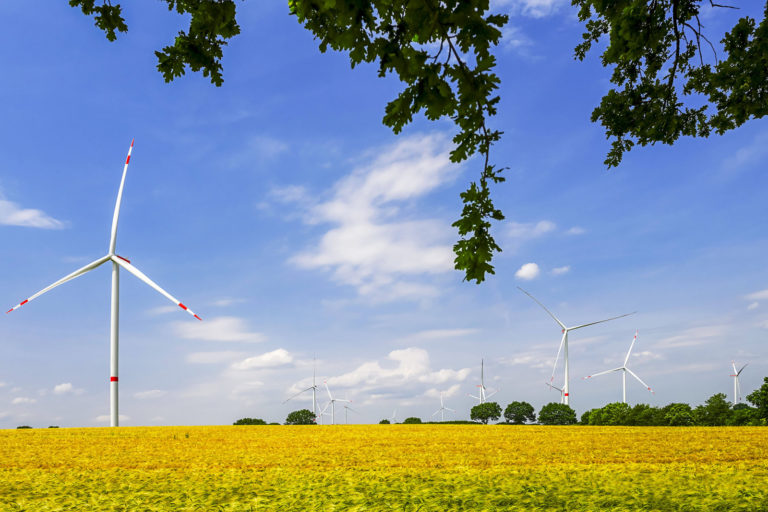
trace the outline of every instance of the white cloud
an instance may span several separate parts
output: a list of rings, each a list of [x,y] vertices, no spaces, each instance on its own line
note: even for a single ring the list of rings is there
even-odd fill
[[[95,418],[95,421],[101,423],[105,423],[110,422],[111,416],[109,415],[100,415]],[[129,416],[120,414],[121,415],[118,415],[119,422],[123,422],[128,421],[130,420]]]
[[[447,398],[453,396],[458,392],[460,388],[460,384],[454,384],[454,385],[444,390],[440,390],[436,388],[432,388],[426,391],[423,395],[429,398],[435,398],[439,399],[442,393],[443,398]],[[448,407],[448,404],[445,405]]]
[[[532,280],[539,276],[540,272],[539,266],[535,263],[526,263],[521,266],[515,273],[515,277],[522,280]]]
[[[764,300],[768,300],[768,289],[758,291],[747,295],[745,299],[755,301]]]
[[[407,342],[412,343],[422,341],[444,340],[448,338],[459,338],[477,334],[480,329],[468,328],[459,328],[455,329],[436,329],[420,331],[402,338],[399,342]]]
[[[492,5],[497,11],[499,7],[509,7],[510,14],[517,15],[521,15],[536,18],[542,18],[556,14],[563,6],[570,4],[570,0],[495,0]]]
[[[377,301],[431,297],[437,295],[436,287],[419,282],[414,282],[414,278],[453,271],[452,233],[444,220],[406,218],[401,211],[407,202],[425,195],[455,177],[458,168],[449,161],[450,142],[441,135],[422,135],[399,139],[397,144],[383,149],[367,163],[359,167],[334,185],[331,197],[310,207],[305,219],[308,224],[329,224],[336,225],[324,233],[316,245],[293,256],[290,261],[301,268],[329,270],[335,281],[356,287],[359,295]]]
[[[759,303],[757,302],[752,302],[747,306],[747,310],[754,310],[758,308],[759,307]]]
[[[723,163],[723,169],[733,171],[762,161],[768,153],[768,132],[762,132],[756,136],[750,144],[741,148],[726,159]]]
[[[502,47],[514,51],[523,56],[529,56],[528,49],[533,46],[533,41],[528,36],[524,34],[520,27],[507,24],[502,29],[502,36],[501,43]]]
[[[686,329],[679,334],[662,339],[654,345],[658,347],[672,348],[685,347],[692,347],[699,346],[711,343],[717,338],[726,336],[728,332],[728,326],[722,325],[712,325]]]
[[[553,231],[556,229],[556,224],[547,220],[543,220],[536,223],[519,223],[511,221],[509,223],[508,233],[512,238],[527,239],[536,238]]]
[[[11,403],[14,405],[23,404],[32,404],[36,403],[36,399],[25,397],[17,397],[13,399]]]
[[[563,267],[558,267],[554,268],[550,271],[552,275],[559,276],[559,275],[563,275],[569,272],[570,270],[570,266],[561,266]]]
[[[236,298],[225,297],[212,301],[211,305],[218,307],[224,307],[229,306],[233,304],[245,302],[245,300]]]
[[[278,349],[273,351],[262,354],[258,356],[250,357],[243,360],[232,365],[233,369],[242,370],[269,368],[284,366],[293,363],[293,356],[287,351],[283,349]]]
[[[133,397],[137,399],[149,399],[158,398],[166,395],[168,391],[153,389],[155,390],[151,390],[140,392],[133,393]]]
[[[243,352],[233,351],[208,351],[206,352],[195,352],[187,354],[186,358],[186,362],[196,364],[213,364],[229,362],[243,356]]]
[[[377,361],[364,362],[351,372],[327,379],[330,387],[354,388],[359,392],[367,392],[397,388],[412,387],[421,384],[441,384],[452,381],[464,381],[470,373],[469,367],[458,370],[442,369],[433,372],[430,367],[429,356],[426,350],[419,348],[411,347],[390,352],[386,359],[397,364],[393,367],[384,367]],[[303,381],[294,385],[290,391],[295,393],[302,390]]]
[[[173,324],[177,335],[183,338],[209,341],[226,342],[261,342],[266,339],[263,334],[249,331],[246,323],[243,319],[238,317],[223,316],[200,322],[177,322]]]
[[[148,314],[153,315],[160,315],[172,313],[175,313],[179,311],[179,307],[175,305],[165,305],[161,306],[155,307],[147,311]]]
[[[573,226],[575,227],[572,227],[568,230],[566,232],[567,235],[580,235],[585,233],[586,231],[585,229],[577,226]]]
[[[41,210],[35,209],[25,209],[13,202],[3,199],[0,195],[0,225],[7,225],[48,229],[62,229],[65,225],[63,222],[49,216]]]
[[[289,146],[284,142],[273,137],[262,135],[257,135],[250,137],[242,147],[232,152],[229,157],[229,165],[232,167],[251,167],[255,164],[264,163],[275,158],[289,149]]]
[[[0,388],[5,387],[7,384],[4,382],[0,381]]]
[[[53,387],[53,394],[60,395],[69,393],[76,394],[80,394],[84,391],[82,389],[76,388],[70,383],[65,383],[59,384]]]

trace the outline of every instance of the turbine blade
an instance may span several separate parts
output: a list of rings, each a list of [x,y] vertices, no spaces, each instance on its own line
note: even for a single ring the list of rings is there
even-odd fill
[[[544,383],[551,389],[554,389],[562,393],[562,389],[555,386],[549,382]]]
[[[448,408],[446,406],[445,410],[453,412],[457,412],[454,409]]]
[[[736,373],[737,376],[740,375],[740,374],[749,363],[746,364],[739,370]]]
[[[181,302],[155,283],[142,272],[125,259],[116,255],[114,255],[109,258],[129,272],[164,296],[190,314],[199,320],[203,320],[201,318]]]
[[[501,390],[497,389],[493,391],[489,394],[486,394],[485,398],[487,399],[498,393]]]
[[[433,417],[437,414],[441,412],[444,409],[441,409],[443,408],[439,409],[432,414]]]
[[[625,358],[624,364],[625,368],[630,357],[631,352],[635,343],[636,343],[638,335],[639,330],[636,330],[636,332],[633,338],[632,342]]]
[[[123,192],[127,171],[131,156],[132,149],[134,144],[134,140],[132,140],[124,166],[122,177],[119,188],[114,212],[110,238],[109,253],[112,254],[115,252],[116,242],[116,238],[119,214]]]
[[[583,378],[583,379],[587,379],[613,372],[624,369],[624,367],[620,367],[618,368],[612,369],[596,373]]]
[[[325,414],[328,407],[331,403],[332,402],[327,402],[325,406],[323,408],[320,413],[321,416]]]
[[[567,330],[563,329],[563,335],[561,339],[561,342],[559,346],[556,358],[554,362],[552,375],[551,377],[551,381],[553,381],[556,370],[557,364],[559,360],[560,354],[564,345],[565,340],[567,336]]]
[[[306,389],[305,389],[293,395],[287,399],[282,402],[284,404],[291,400],[292,399],[300,395],[305,392],[314,389],[311,387]]]
[[[520,287],[518,286],[517,288],[527,295],[545,310],[563,329],[566,329],[566,326],[549,310],[540,302],[534,297],[529,293]]]
[[[333,402],[333,398],[330,391],[328,386],[327,381],[324,381],[324,384],[326,388],[329,397]]]
[[[36,298],[56,287],[90,271],[96,268],[110,259],[110,255],[107,255],[90,263],[71,273],[29,297],[7,311],[9,313]]]
[[[633,372],[630,369],[626,368],[626,372],[627,371],[645,387],[652,393],[654,393],[650,386],[649,386]]]
[[[637,312],[632,312],[630,313],[629,313],[599,321],[589,323],[580,325],[575,327],[568,328],[568,330],[573,330],[597,324],[606,322],[620,318],[621,318],[635,314]]]

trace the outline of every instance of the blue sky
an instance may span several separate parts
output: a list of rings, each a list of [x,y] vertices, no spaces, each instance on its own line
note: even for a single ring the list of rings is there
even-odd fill
[[[768,273],[766,254],[768,123],[758,120],[724,136],[632,151],[619,169],[607,171],[602,164],[608,145],[600,126],[589,123],[590,112],[610,85],[596,53],[580,64],[571,57],[581,31],[569,2],[553,0],[498,0],[493,8],[512,14],[497,54],[502,101],[493,125],[506,133],[493,152],[493,161],[509,167],[506,183],[496,188],[496,201],[508,218],[494,228],[504,252],[495,258],[496,275],[477,287],[452,269],[453,223],[461,209],[459,194],[477,174],[479,162],[448,163],[452,123],[417,120],[397,137],[381,123],[384,106],[400,90],[397,80],[377,78],[375,65],[351,69],[344,54],[319,54],[316,43],[278,1],[237,3],[242,32],[225,50],[223,88],[192,72],[168,85],[156,70],[153,51],[166,45],[186,21],[155,3],[123,6],[130,31],[111,44],[82,14],[66,5],[11,1],[0,3],[0,18],[12,21],[0,35],[3,49],[0,82],[0,293],[8,307],[106,252],[113,206],[128,144],[136,137],[121,213],[117,251],[202,316],[200,324],[126,272],[121,279],[120,389],[122,425],[225,424],[246,416],[282,422],[289,411],[310,406],[311,394],[283,406],[282,400],[311,383],[313,353],[317,356],[318,383],[326,379],[335,395],[353,400],[349,422],[373,422],[391,415],[428,417],[439,408],[440,391],[458,419],[467,419],[484,357],[487,387],[498,388],[497,401],[527,400],[538,408],[560,397],[546,388],[561,335],[555,322],[515,287],[522,285],[570,325],[636,311],[633,316],[572,333],[570,343],[572,405],[579,413],[622,397],[618,374],[584,382],[581,377],[620,365],[636,329],[641,333],[629,366],[656,390],[654,396],[630,381],[629,403],[702,402],[717,391],[732,394],[729,362],[749,363],[740,380],[746,395],[768,375]],[[0,426],[104,426],[108,409],[110,275],[106,266],[62,286],[0,319]],[[718,34],[735,14],[705,12],[707,28]]]

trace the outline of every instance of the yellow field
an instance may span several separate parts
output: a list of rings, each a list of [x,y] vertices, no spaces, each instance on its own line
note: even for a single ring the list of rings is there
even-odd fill
[[[705,511],[768,510],[768,428],[679,428],[420,425],[376,425],[368,426],[258,426],[0,430],[0,511],[98,510],[155,511],[340,510],[654,510]]]

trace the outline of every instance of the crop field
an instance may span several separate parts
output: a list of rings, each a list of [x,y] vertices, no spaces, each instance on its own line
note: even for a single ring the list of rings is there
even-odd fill
[[[649,510],[710,511],[767,510],[768,494],[768,428],[569,427],[440,425],[166,427],[0,430],[0,510],[32,512],[62,510],[135,511],[436,510],[615,510]]]

